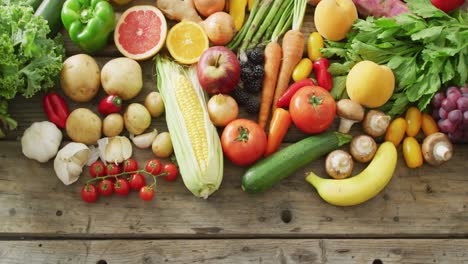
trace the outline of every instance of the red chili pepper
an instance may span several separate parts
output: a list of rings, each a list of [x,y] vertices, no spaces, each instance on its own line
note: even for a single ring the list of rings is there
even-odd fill
[[[66,128],[66,121],[69,115],[68,107],[65,101],[62,97],[55,93],[50,93],[43,97],[43,107],[46,114],[49,120],[56,125],[61,128]]]
[[[107,115],[113,113],[118,113],[122,108],[122,100],[119,96],[115,95],[108,95],[99,103],[98,107],[98,111],[103,115]]]
[[[292,84],[278,100],[277,103],[277,107],[288,107],[293,96],[300,88],[307,86],[311,86],[315,85],[315,82],[311,79],[307,78],[296,82]]]
[[[333,85],[332,75],[328,71],[329,66],[329,62],[328,59],[324,58],[320,58],[313,63],[313,67],[317,80],[318,85],[323,88],[329,91],[332,89]]]

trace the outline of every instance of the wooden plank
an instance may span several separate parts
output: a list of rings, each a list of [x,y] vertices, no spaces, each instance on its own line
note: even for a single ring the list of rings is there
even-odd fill
[[[143,263],[147,264],[156,263],[338,263],[357,264],[368,263],[379,264],[402,263],[445,263],[455,264],[468,263],[468,241],[459,239],[443,240],[418,240],[399,239],[391,240],[351,239],[343,240],[325,239],[321,240],[293,239],[284,240],[256,239],[242,240],[237,240],[103,240],[72,240],[4,241],[0,241],[0,255],[3,263],[95,263],[99,264],[124,263]]]
[[[101,198],[96,204],[87,204],[81,201],[79,193],[83,183],[90,177],[86,172],[77,183],[65,187],[54,174],[52,163],[40,164],[22,157],[20,143],[7,141],[0,144],[0,236],[81,237],[146,237],[150,238],[187,237],[299,237],[315,238],[327,236],[342,237],[466,237],[468,233],[468,179],[464,171],[468,157],[468,145],[457,145],[454,159],[440,167],[425,166],[415,170],[406,169],[401,157],[395,175],[385,190],[375,198],[362,205],[346,208],[334,207],[322,201],[312,187],[304,181],[304,173],[310,169],[324,176],[323,159],[315,161],[266,193],[254,195],[245,194],[240,187],[240,179],[244,169],[226,162],[224,179],[220,189],[207,200],[196,198],[185,187],[180,178],[172,183],[161,181],[155,199],[151,202],[141,202],[134,192],[128,197]],[[141,163],[153,157],[151,151],[135,150],[135,158]],[[363,167],[357,165],[356,172]]]

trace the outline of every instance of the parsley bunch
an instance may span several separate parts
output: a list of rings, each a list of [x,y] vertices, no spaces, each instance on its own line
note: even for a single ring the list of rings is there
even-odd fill
[[[379,18],[369,17],[365,20],[358,19],[353,26],[353,30],[347,35],[347,42],[339,42],[327,41],[327,47],[321,50],[325,57],[337,56],[345,60],[341,63],[331,63],[329,70],[334,76],[334,88],[331,93],[338,99],[346,96],[345,85],[346,75],[357,62],[364,60],[369,60],[379,64],[384,64],[392,69],[396,80],[396,86],[392,98],[381,109],[393,116],[401,114],[412,104],[416,104],[420,110],[424,110],[428,105],[436,92],[443,86],[451,85],[462,86],[467,82],[468,72],[467,66],[468,60],[468,13],[463,10],[458,10],[449,15],[434,7],[429,0],[412,0],[407,3],[412,12],[398,15],[392,18]]]

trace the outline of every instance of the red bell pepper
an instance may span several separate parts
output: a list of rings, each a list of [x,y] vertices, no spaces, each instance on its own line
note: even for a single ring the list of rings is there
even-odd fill
[[[277,103],[277,107],[288,107],[293,96],[300,88],[307,86],[315,86],[315,82],[311,79],[307,78],[306,79],[300,80],[292,84],[278,100]]]
[[[54,123],[56,125],[60,128],[66,128],[66,121],[69,115],[69,110],[67,105],[65,101],[62,97],[55,93],[50,93],[43,97],[43,107],[46,114],[50,122]]]
[[[431,0],[431,2],[434,6],[443,11],[447,13],[448,13],[458,8],[464,4],[465,0]]]
[[[324,58],[320,58],[313,63],[313,67],[317,80],[318,85],[323,88],[329,91],[332,89],[333,85],[333,81],[332,76],[330,72],[328,72],[329,64],[329,63],[328,59]]]
[[[119,113],[122,108],[122,100],[119,96],[115,95],[108,95],[99,103],[98,107],[98,111],[103,115],[107,115],[113,113]]]

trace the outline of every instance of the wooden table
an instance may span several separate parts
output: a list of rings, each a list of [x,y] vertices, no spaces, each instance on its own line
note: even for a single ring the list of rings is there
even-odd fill
[[[39,95],[29,99],[17,98],[11,104],[11,113],[19,122],[19,127],[0,143],[0,263],[251,263],[468,263],[468,145],[456,145],[454,159],[440,167],[426,166],[413,170],[407,169],[400,154],[398,167],[390,183],[383,192],[363,205],[345,208],[335,207],[324,202],[304,179],[305,172],[312,170],[324,176],[323,159],[313,162],[264,194],[248,195],[240,189],[240,180],[244,169],[234,166],[226,160],[224,179],[220,189],[207,200],[195,198],[185,187],[181,179],[173,183],[161,182],[153,202],[142,202],[136,193],[123,197],[100,198],[96,204],[87,204],[81,201],[79,192],[83,184],[90,176],[85,172],[78,182],[70,186],[64,186],[55,175],[51,161],[43,165],[22,156],[19,138],[31,122],[46,120]],[[133,102],[141,102],[148,92],[156,89],[153,61],[141,62],[144,78],[144,89]],[[95,56],[100,66],[112,58],[121,56],[110,43],[107,48]],[[285,146],[306,136],[293,127],[287,135]],[[134,149],[136,159],[142,163],[153,156],[152,151]],[[89,107],[95,111],[98,100],[104,96],[103,91],[89,104],[70,103],[71,108]],[[152,127],[166,132],[165,118],[153,119]],[[66,37],[67,56],[80,52]],[[312,16],[308,15],[304,24],[304,31],[310,31],[314,28]],[[141,0],[134,3],[154,2]],[[355,173],[364,167],[357,166]]]

